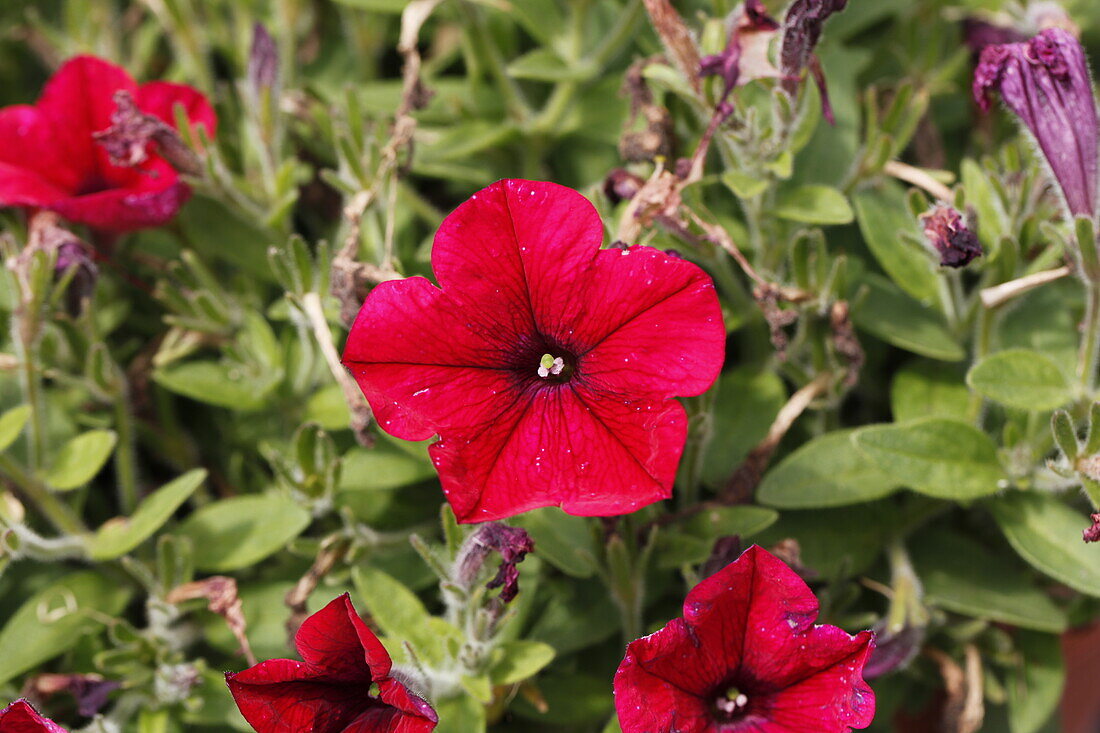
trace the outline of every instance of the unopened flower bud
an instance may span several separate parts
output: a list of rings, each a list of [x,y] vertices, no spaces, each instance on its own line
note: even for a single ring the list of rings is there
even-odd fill
[[[73,236],[66,239],[58,246],[55,268],[56,277],[61,278],[72,268],[73,274],[65,294],[67,311],[76,318],[82,310],[83,303],[92,298],[98,277],[98,269],[94,262],[92,251],[84,242]]]
[[[279,57],[277,45],[272,37],[263,24],[256,22],[253,27],[253,37],[248,62],[247,75],[251,91],[259,98],[264,90],[270,90],[276,86],[279,76]]]
[[[1094,96],[1084,50],[1073,35],[1061,28],[1050,28],[1026,42],[989,46],[983,52],[973,80],[973,95],[983,111],[990,108],[991,91],[998,91],[1006,105],[1017,115],[1035,139],[1063,193],[1071,216],[1095,217],[1097,202],[1098,153],[1100,137]]]
[[[864,678],[872,679],[906,667],[921,649],[926,633],[925,627],[916,625],[906,625],[894,632],[887,630],[885,622],[880,622],[873,630],[876,636],[875,648],[864,668]]]
[[[645,183],[644,179],[622,168],[615,168],[605,178],[603,190],[605,194],[614,205],[624,200],[630,200],[642,187]]]
[[[939,204],[920,217],[928,241],[939,257],[941,266],[956,268],[963,267],[982,255],[983,251],[976,235],[967,225],[958,211],[949,205]]]

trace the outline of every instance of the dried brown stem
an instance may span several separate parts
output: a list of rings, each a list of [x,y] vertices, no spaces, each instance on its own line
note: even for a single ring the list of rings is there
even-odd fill
[[[883,171],[889,175],[923,189],[937,199],[947,203],[952,203],[955,198],[954,192],[947,186],[929,174],[926,170],[918,168],[893,159],[885,164]]]
[[[236,638],[249,665],[253,666],[258,663],[246,636],[246,625],[235,579],[225,576],[214,576],[202,580],[186,583],[171,590],[165,600],[169,603],[175,604],[196,599],[205,599],[208,603],[208,609],[224,618],[230,630]]]
[[[644,4],[655,29],[676,65],[697,94],[701,92],[701,85],[699,76],[700,66],[700,56],[691,32],[675,8],[670,0],[644,0]]]
[[[309,615],[307,604],[308,597],[316,588],[319,583],[347,553],[350,548],[350,541],[343,537],[330,537],[323,543],[320,551],[309,569],[286,595],[283,601],[292,613],[285,624],[291,644],[301,625]]]
[[[1074,271],[1068,265],[1053,269],[1037,272],[1014,280],[981,290],[980,297],[983,306],[988,309],[994,309],[1014,298],[1036,288],[1048,283],[1053,282],[1070,275]]]

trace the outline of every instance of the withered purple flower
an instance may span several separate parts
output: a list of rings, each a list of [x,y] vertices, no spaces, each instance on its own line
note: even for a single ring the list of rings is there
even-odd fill
[[[757,78],[775,76],[779,73],[771,64],[767,55],[768,44],[779,28],[779,24],[771,18],[760,0],[748,0],[743,7],[739,16],[733,21],[726,47],[721,53],[702,57],[700,64],[700,76],[720,76],[725,84],[719,101],[724,102],[735,87]]]
[[[519,591],[519,574],[517,566],[534,547],[534,542],[524,529],[495,522],[483,525],[467,539],[456,561],[458,579],[467,585],[472,584],[491,552],[498,552],[501,557],[501,563],[495,577],[486,584],[487,589],[501,587],[500,600],[506,603],[514,599]]]
[[[842,11],[846,6],[848,0],[796,0],[787,11],[782,28],[782,41],[780,51],[780,70],[782,77],[782,87],[792,98],[796,95],[805,69],[810,69],[821,92],[823,113],[830,124],[835,121],[829,102],[823,74],[813,52],[821,37],[825,21],[833,14]]]
[[[272,37],[263,24],[256,22],[253,28],[253,37],[248,61],[247,74],[251,91],[259,97],[264,89],[271,89],[275,87],[278,81],[279,73],[279,57],[277,45]]]
[[[959,268],[965,266],[984,253],[975,233],[971,230],[956,209],[946,204],[938,204],[920,217],[926,237],[939,256],[941,266]]]
[[[1100,542],[1100,513],[1095,513],[1090,515],[1092,526],[1084,530],[1083,531],[1083,539],[1085,543]]]
[[[1048,28],[1027,42],[989,46],[983,52],[974,76],[973,94],[982,110],[989,110],[991,91],[998,91],[1006,105],[1018,116],[1036,140],[1064,195],[1067,206],[1072,215],[1094,217],[1096,213],[1098,164],[1098,121],[1090,76],[1083,48],[1074,36],[1061,28]]]

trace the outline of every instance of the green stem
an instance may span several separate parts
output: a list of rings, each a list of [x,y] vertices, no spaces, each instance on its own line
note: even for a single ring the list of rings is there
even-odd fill
[[[590,59],[595,68],[599,70],[611,61],[635,35],[638,25],[645,15],[642,0],[631,0],[627,7],[619,14],[616,24],[611,30],[604,40],[591,55]]]
[[[88,531],[79,517],[44,485],[5,455],[0,454],[0,471],[7,475],[16,486],[22,495],[39,509],[44,516],[61,532],[74,535],[83,534]]]
[[[130,515],[136,509],[138,502],[137,471],[135,455],[135,442],[133,418],[130,409],[127,390],[124,385],[115,401],[115,426],[118,436],[118,444],[115,456],[115,465],[119,494],[119,502],[123,514]]]
[[[23,392],[24,401],[30,409],[27,449],[28,464],[32,472],[36,472],[42,468],[45,455],[45,432],[41,382],[37,368],[37,351],[36,344],[26,342],[22,336],[22,318],[13,318],[14,333],[13,342],[15,354],[20,364],[20,382]]]
[[[1098,350],[1100,346],[1100,283],[1091,281],[1086,284],[1086,308],[1078,360],[1078,376],[1083,398],[1087,400],[1091,399],[1095,385],[1095,377],[1097,368]]]
[[[713,435],[713,424],[712,409],[716,390],[711,389],[703,395],[688,400],[690,413],[689,420],[688,435],[683,454],[682,462],[683,470],[679,496],[681,509],[693,505],[698,501],[701,486],[704,461],[707,447]]]
[[[473,47],[486,64],[499,89],[511,117],[521,121],[527,119],[531,113],[531,109],[520,87],[508,74],[498,47],[489,36],[483,17],[470,3],[463,3],[462,6],[467,16],[468,23],[464,24]]]

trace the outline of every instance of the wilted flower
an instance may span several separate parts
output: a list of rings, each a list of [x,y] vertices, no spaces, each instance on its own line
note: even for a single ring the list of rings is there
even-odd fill
[[[1019,42],[1026,40],[1027,36],[1014,28],[1000,25],[975,17],[968,17],[963,19],[962,24],[963,43],[974,53],[976,59],[987,46]]]
[[[54,674],[46,673],[35,676],[24,690],[32,692],[33,696],[47,698],[65,691],[71,694],[77,704],[77,712],[84,717],[94,717],[107,702],[111,693],[121,687],[121,683],[113,680],[108,680],[97,674]]]
[[[1090,515],[1092,526],[1083,531],[1083,540],[1087,543],[1096,542],[1100,542],[1100,513],[1095,513]]]
[[[965,223],[960,213],[954,207],[944,204],[938,204],[920,217],[924,232],[929,242],[939,256],[941,266],[956,268],[963,267],[982,255],[983,251],[976,234]]]
[[[723,79],[724,88],[721,100],[725,100],[735,87],[757,78],[778,76],[779,72],[768,59],[768,45],[780,25],[768,15],[760,0],[748,0],[743,7],[741,14],[734,22],[726,47],[722,53],[702,57],[700,64],[700,76],[718,75]]]
[[[780,51],[780,70],[783,79],[782,86],[791,97],[795,97],[805,69],[810,69],[821,92],[823,113],[830,123],[834,122],[834,116],[828,98],[824,76],[819,63],[813,55],[813,51],[820,39],[825,21],[833,14],[841,11],[847,6],[847,0],[796,0],[788,9],[782,25],[782,39]]]
[[[65,729],[55,723],[51,720],[42,716],[24,699],[19,699],[0,712],[0,733],[67,733]]]
[[[468,585],[476,578],[491,552],[498,552],[501,557],[501,562],[496,576],[485,586],[489,589],[501,587],[500,599],[507,604],[519,593],[519,574],[517,566],[534,548],[534,542],[524,529],[494,522],[479,527],[466,541],[456,561],[459,580]]]
[[[682,616],[651,635],[631,642],[614,680],[616,710],[623,733],[728,733],[758,731],[813,731],[817,733],[840,733],[872,724],[876,697],[863,680],[862,670],[873,649],[873,636],[868,630],[853,636],[834,626],[814,624],[820,606],[810,589],[787,565],[764,550],[754,545],[729,566],[699,583],[686,597]]]
[[[0,206],[51,209],[70,221],[83,223],[100,230],[118,232],[165,224],[191,195],[174,168],[163,157],[146,150],[147,139],[128,138],[113,150],[127,159],[142,159],[140,167],[116,165],[95,136],[111,128],[117,111],[116,92],[124,92],[134,101],[137,111],[174,128],[176,105],[182,105],[193,126],[204,128],[212,137],[217,121],[207,98],[189,86],[157,81],[139,85],[122,69],[96,57],[80,56],[65,63],[49,81],[36,105],[15,105],[0,110]]]
[[[1072,216],[1095,217],[1097,200],[1098,146],[1100,139],[1094,96],[1084,50],[1076,38],[1062,28],[1051,28],[1044,31],[1027,42],[989,46],[983,52],[974,76],[973,94],[982,110],[990,109],[990,92],[997,89],[1005,103],[1022,121],[1036,140],[1061,188]]]
[[[295,645],[303,661],[284,659],[268,660],[239,673],[225,675],[235,702],[246,720],[258,733],[338,733],[349,731],[360,733],[427,733],[435,728],[437,717],[431,706],[390,675],[392,662],[384,647],[355,611],[348,595],[344,594],[307,619],[295,635]],[[378,695],[370,694],[371,685],[377,685]]]
[[[621,201],[632,199],[645,183],[644,179],[622,168],[615,168],[605,178],[603,190],[605,194],[613,204],[617,204]]]
[[[669,497],[686,436],[685,409],[672,397],[702,394],[714,381],[723,362],[725,333],[713,282],[698,266],[649,247],[600,250],[604,227],[591,203],[573,190],[549,183],[505,179],[479,192],[443,221],[435,239],[431,260],[440,288],[420,277],[382,283],[369,294],[349,335],[343,359],[364,392],[383,430],[403,439],[441,438],[429,449],[448,500],[461,522],[481,522],[555,504],[576,515],[618,515]]]

